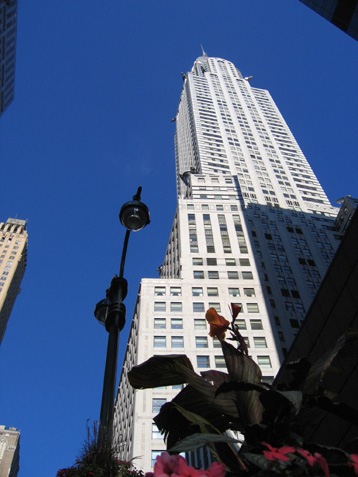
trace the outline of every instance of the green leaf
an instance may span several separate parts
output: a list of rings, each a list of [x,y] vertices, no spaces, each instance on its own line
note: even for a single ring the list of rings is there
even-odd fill
[[[247,453],[243,453],[243,457],[260,469],[265,470],[269,470],[272,466],[272,462],[268,461],[262,454]]]
[[[222,371],[212,370],[207,370],[209,371],[204,371],[200,373],[206,380],[213,383],[215,387],[219,387],[222,384],[230,381],[230,377],[228,373],[220,372]]]
[[[212,405],[221,413],[229,415],[233,418],[238,418],[238,413],[237,408],[234,400],[228,396],[221,396],[215,397],[215,387],[202,377],[195,373],[190,361],[186,355],[170,355],[168,356],[159,356],[153,357],[140,365],[133,367],[128,374],[129,381],[132,386],[137,389],[143,389],[176,384],[188,383],[199,392],[202,394],[202,398],[206,399],[208,405]]]
[[[299,414],[298,413],[301,409],[303,397],[303,395],[301,391],[275,391],[278,393],[288,401],[289,401],[295,411],[295,414]]]
[[[240,442],[240,441],[231,437],[218,434],[196,433],[178,442],[175,446],[170,449],[170,452],[176,452],[178,453],[192,451],[209,444],[218,442],[225,443],[236,443]]]
[[[228,372],[232,381],[240,383],[250,383],[254,385],[260,385],[262,376],[259,366],[248,356],[235,348],[230,344],[223,340],[221,344]],[[244,425],[245,426],[261,423],[263,408],[259,398],[259,393],[255,390],[250,391],[238,391],[236,394],[236,403],[239,411],[239,415]]]
[[[155,356],[149,359],[140,365],[134,366],[128,374],[128,378],[131,385],[136,389],[144,389],[177,384],[187,383],[186,372],[194,372],[193,367],[189,359],[186,355],[167,355],[165,356]]]

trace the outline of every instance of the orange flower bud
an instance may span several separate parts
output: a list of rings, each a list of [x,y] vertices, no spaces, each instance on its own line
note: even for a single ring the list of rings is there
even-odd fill
[[[210,330],[209,335],[212,337],[216,336],[220,340],[224,339],[225,335],[225,331],[229,328],[230,322],[220,315],[217,312],[214,308],[210,308],[205,315],[206,319],[210,325]]]

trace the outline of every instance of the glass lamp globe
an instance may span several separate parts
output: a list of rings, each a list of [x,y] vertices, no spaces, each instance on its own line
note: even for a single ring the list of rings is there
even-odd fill
[[[140,230],[150,223],[150,219],[149,210],[147,206],[142,202],[137,200],[133,200],[124,204],[121,208],[119,215],[120,221],[124,227],[131,231],[138,231]]]

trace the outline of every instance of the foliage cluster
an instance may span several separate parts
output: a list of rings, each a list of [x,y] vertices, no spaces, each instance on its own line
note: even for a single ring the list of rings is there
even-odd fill
[[[237,305],[231,304],[232,321],[228,321],[213,309],[208,310],[206,317],[210,325],[210,335],[219,337],[228,373],[210,370],[197,375],[187,355],[156,356],[129,371],[129,381],[134,388],[141,389],[180,384],[186,385],[174,399],[163,406],[154,420],[159,430],[163,433],[170,453],[190,452],[204,446],[208,447],[216,460],[225,464],[230,475],[249,476],[321,476],[341,476],[358,474],[358,440],[352,442],[344,449],[328,448],[316,442],[305,442],[305,430],[317,424],[316,416],[320,413],[331,413],[358,425],[358,412],[339,402],[329,389],[325,389],[326,377],[335,370],[335,360],[340,356],[357,352],[358,332],[351,329],[337,341],[336,345],[312,365],[305,359],[290,364],[293,380],[280,388],[263,382],[260,368],[249,355],[245,342],[235,322],[240,309]],[[225,340],[225,334],[230,331],[229,339],[236,343],[236,347]]]
[[[116,457],[117,453],[113,446],[107,443],[102,443],[98,437],[97,428],[95,424],[92,432],[87,428],[87,439],[84,444],[81,452],[74,465],[68,468],[60,469],[57,473],[56,477],[144,477],[144,473],[136,469],[131,462],[124,461],[120,460]]]

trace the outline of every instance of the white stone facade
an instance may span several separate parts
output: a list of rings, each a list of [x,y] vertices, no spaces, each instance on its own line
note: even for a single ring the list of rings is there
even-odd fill
[[[114,435],[122,459],[137,458],[135,464],[148,472],[157,454],[166,447],[152,421],[162,403],[172,398],[179,390],[173,388],[133,391],[127,380],[127,373],[133,365],[139,364],[156,354],[187,354],[198,372],[210,368],[225,368],[219,343],[209,338],[204,311],[213,306],[229,320],[229,303],[239,303],[243,307],[237,321],[242,334],[246,338],[250,354],[259,364],[266,380],[271,381],[300,326],[334,253],[340,237],[334,226],[338,209],[332,207],[303,154],[267,91],[253,88],[231,62],[202,55],[185,78],[176,120],[175,148],[178,196],[178,205],[159,279],[142,279],[117,397]]]
[[[26,221],[22,220],[9,218],[5,223],[0,223],[0,345],[5,333],[10,314],[15,302],[17,296],[20,292],[20,285],[26,268],[28,236],[26,229]]]

